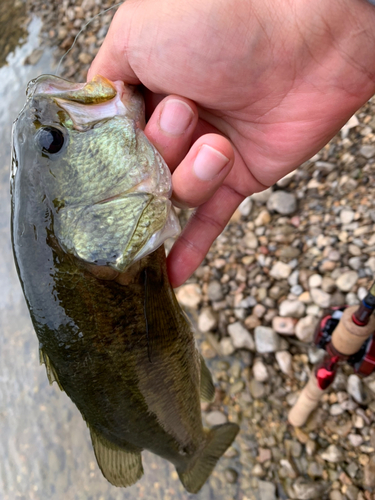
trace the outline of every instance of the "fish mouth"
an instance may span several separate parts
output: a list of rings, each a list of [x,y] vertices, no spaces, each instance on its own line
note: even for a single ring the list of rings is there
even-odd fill
[[[27,90],[28,99],[39,96],[52,99],[63,109],[67,112],[71,119],[76,130],[83,130],[87,125],[116,116],[123,116],[135,120],[137,127],[143,129],[145,125],[144,118],[144,105],[142,99],[137,99],[138,92],[135,86],[126,85],[121,81],[112,82],[100,75],[94,76],[92,80],[84,84],[73,83],[52,75],[42,75],[29,83]]]

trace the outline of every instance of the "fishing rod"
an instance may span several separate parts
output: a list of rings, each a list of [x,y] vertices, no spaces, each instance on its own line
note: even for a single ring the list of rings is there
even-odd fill
[[[375,370],[375,317],[373,313],[375,309],[375,281],[359,306],[348,306],[330,309],[320,322],[315,333],[314,343],[319,347],[325,349],[326,353],[324,357],[315,367],[307,384],[303,389],[297,401],[290,411],[288,417],[289,422],[296,427],[304,425],[312,411],[317,407],[322,396],[334,380],[339,365],[345,362],[349,363],[360,376],[368,376]]]

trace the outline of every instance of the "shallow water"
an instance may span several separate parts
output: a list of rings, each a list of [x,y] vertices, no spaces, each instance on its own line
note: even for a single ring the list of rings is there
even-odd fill
[[[211,481],[195,496],[187,494],[179,482],[174,468],[166,461],[147,453],[143,453],[145,476],[136,485],[127,489],[114,488],[104,479],[97,467],[87,429],[77,409],[68,398],[56,385],[49,386],[44,366],[39,366],[37,339],[32,326],[15,269],[11,250],[9,221],[10,215],[9,174],[12,122],[24,104],[27,81],[42,73],[51,72],[52,54],[51,49],[45,49],[39,61],[34,66],[24,65],[25,58],[39,47],[38,34],[42,22],[36,18],[29,23],[27,41],[7,57],[7,65],[0,68],[1,89],[0,94],[0,238],[2,258],[0,262],[0,425],[0,499],[5,500],[69,500],[164,499],[186,499],[191,498],[220,500],[226,498],[236,498],[236,486],[228,485],[218,492]],[[216,472],[216,483],[221,470],[229,465],[229,459],[223,459]]]

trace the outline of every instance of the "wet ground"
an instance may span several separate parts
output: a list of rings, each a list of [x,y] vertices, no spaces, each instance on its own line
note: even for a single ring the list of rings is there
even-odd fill
[[[138,484],[125,490],[113,487],[103,478],[96,464],[87,429],[78,411],[65,394],[61,392],[56,385],[49,386],[44,367],[39,365],[37,339],[34,333],[13,262],[10,240],[10,212],[9,173],[12,123],[24,103],[26,83],[41,73],[51,72],[52,50],[47,49],[40,51],[38,37],[41,21],[37,18],[32,19],[26,31],[20,27],[24,19],[19,8],[13,9],[13,2],[3,2],[0,8],[0,27],[12,21],[12,36],[11,41],[0,35],[0,48],[5,56],[0,72],[1,87],[0,92],[0,233],[1,254],[0,267],[0,426],[1,430],[0,447],[0,499],[5,500],[107,500],[140,498],[145,499],[186,499],[190,497],[183,489],[172,466],[157,457],[144,453],[145,476]],[[212,485],[207,484],[196,498],[207,499],[236,498],[235,486],[228,485],[221,492],[213,494]],[[229,458],[224,460],[216,475],[229,464]],[[24,64],[33,59],[34,65]],[[7,37],[10,30],[3,30]]]

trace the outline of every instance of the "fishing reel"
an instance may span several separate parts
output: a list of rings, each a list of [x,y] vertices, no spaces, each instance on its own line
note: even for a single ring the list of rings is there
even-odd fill
[[[362,345],[359,351],[349,356],[339,356],[341,361],[345,361],[352,366],[355,372],[360,376],[365,377],[370,375],[375,369],[375,330]],[[339,323],[345,310],[349,306],[344,306],[340,307],[336,307],[326,310],[316,329],[314,337],[314,342],[316,346],[327,351],[332,349],[331,345],[332,334]],[[331,352],[334,356],[336,354]]]

